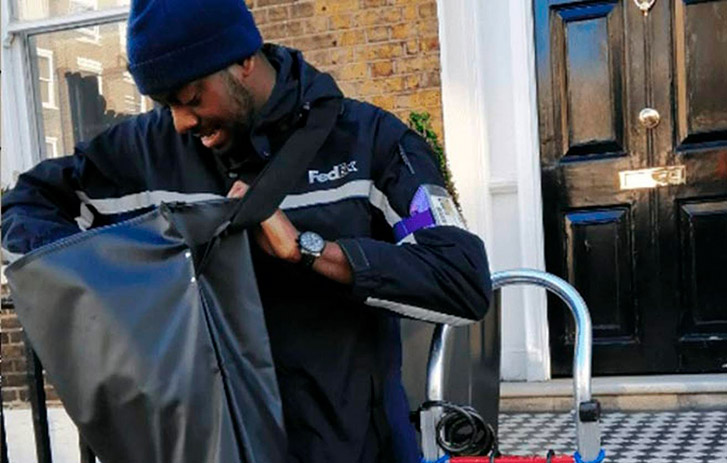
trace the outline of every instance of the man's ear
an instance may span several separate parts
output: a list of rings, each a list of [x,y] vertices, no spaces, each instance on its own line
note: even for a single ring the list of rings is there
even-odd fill
[[[249,57],[242,60],[237,63],[240,67],[241,77],[246,78],[250,76],[254,71],[257,64],[257,59],[255,54]]]

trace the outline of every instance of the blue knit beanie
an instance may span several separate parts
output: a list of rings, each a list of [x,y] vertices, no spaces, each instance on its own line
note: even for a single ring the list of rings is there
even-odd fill
[[[127,53],[129,61],[129,69],[141,93],[146,95],[164,93],[177,89],[187,83],[220,70],[255,53],[262,45],[262,39],[252,17],[243,0],[133,0],[128,21],[127,38]]]

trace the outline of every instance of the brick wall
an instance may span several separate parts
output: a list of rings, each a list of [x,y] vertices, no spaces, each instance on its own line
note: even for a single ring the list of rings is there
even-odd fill
[[[24,347],[22,343],[22,331],[13,310],[4,301],[0,310],[0,340],[2,344],[2,349],[0,353],[2,357],[2,362],[0,365],[2,377],[2,398],[4,403],[15,403],[26,400],[26,392],[24,388],[26,367]]]
[[[11,303],[7,296],[7,287],[2,287],[2,305],[0,309],[0,340],[2,344],[0,355],[1,355],[0,372],[2,376],[2,399],[5,406],[25,406],[28,400],[26,358],[26,353],[23,341],[23,333]],[[51,405],[60,403],[51,385],[46,382],[45,390],[47,400]]]
[[[306,59],[320,69],[331,73],[347,96],[370,102],[394,113],[405,121],[412,110],[426,111],[431,114],[434,128],[442,140],[442,122],[438,26],[436,0],[248,0],[265,40],[296,48],[302,51]]]
[[[436,0],[246,0],[251,8],[265,40],[300,49],[310,63],[334,76],[347,96],[370,102],[392,112],[405,121],[411,111],[428,111],[431,115],[434,128],[442,140],[442,122],[438,31]],[[0,312],[0,334],[2,338],[2,401],[10,405],[17,405],[27,401],[25,353],[22,343],[22,331],[11,307],[4,304]],[[56,398],[50,387],[47,391],[50,401]]]

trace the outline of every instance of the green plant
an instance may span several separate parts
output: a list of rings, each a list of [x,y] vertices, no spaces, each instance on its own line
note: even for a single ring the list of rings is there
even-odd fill
[[[458,209],[460,209],[459,201],[457,191],[454,185],[444,149],[439,141],[438,136],[432,127],[430,113],[425,112],[412,112],[409,114],[408,123],[411,128],[422,136],[428,143],[434,152],[442,174],[444,178],[446,188],[452,197]]]

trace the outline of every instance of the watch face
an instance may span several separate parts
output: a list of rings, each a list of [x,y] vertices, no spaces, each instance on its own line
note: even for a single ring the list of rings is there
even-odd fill
[[[300,246],[302,251],[313,254],[320,254],[323,250],[325,246],[325,242],[321,236],[315,233],[311,232],[303,232],[300,236],[299,240]]]

